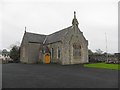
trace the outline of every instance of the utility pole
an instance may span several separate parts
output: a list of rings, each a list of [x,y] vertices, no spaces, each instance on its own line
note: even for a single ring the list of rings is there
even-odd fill
[[[105,35],[106,47],[106,60],[108,63],[108,54],[107,43],[107,35],[105,31]]]

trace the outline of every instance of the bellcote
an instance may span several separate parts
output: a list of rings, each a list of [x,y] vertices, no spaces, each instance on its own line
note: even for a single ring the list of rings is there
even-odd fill
[[[74,17],[72,21],[72,25],[74,26],[78,26],[78,24],[79,24],[77,19],[76,18],[76,12],[74,10]]]

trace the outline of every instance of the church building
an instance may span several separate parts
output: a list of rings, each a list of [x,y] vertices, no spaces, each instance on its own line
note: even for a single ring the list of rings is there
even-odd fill
[[[74,17],[72,21],[72,26],[70,26],[61,30],[56,32],[49,35],[45,35],[33,33],[27,32],[25,31],[21,44],[20,55],[20,62],[23,63],[42,63],[47,64],[54,63],[58,63],[62,65],[76,64],[87,63],[88,61],[88,40],[86,40],[83,34],[83,32],[81,32],[78,26],[79,25],[78,21],[76,17],[76,12],[74,12]]]

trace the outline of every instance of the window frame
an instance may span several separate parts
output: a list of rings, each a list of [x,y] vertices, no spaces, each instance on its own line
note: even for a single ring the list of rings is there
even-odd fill
[[[54,48],[51,48],[51,58],[55,57],[54,56]]]
[[[73,44],[73,57],[80,57],[81,55],[81,45],[79,44]]]
[[[57,49],[57,59],[61,59],[60,58],[61,54],[60,56],[61,51],[59,46]]]

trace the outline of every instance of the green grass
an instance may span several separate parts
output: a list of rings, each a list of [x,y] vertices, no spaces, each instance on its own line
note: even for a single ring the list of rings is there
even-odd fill
[[[112,64],[100,63],[94,63],[92,64],[84,64],[84,68],[85,67],[98,68],[110,69],[119,70],[120,70],[120,64]],[[119,67],[119,68],[118,69],[118,67]]]

